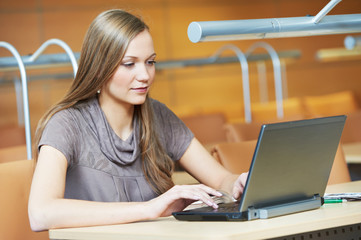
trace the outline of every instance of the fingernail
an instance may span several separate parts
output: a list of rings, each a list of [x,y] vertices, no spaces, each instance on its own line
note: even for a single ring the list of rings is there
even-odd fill
[[[215,204],[214,202],[210,201],[208,201],[208,205],[213,207]]]
[[[207,204],[212,207],[214,208],[218,208],[218,205],[216,203],[209,201],[207,201]]]

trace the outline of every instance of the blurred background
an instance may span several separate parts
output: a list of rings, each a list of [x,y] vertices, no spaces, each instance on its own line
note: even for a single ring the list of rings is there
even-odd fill
[[[227,44],[233,44],[245,53],[255,42],[265,42],[274,48],[281,60],[284,117],[278,118],[276,112],[274,74],[272,61],[263,58],[257,61],[249,61],[249,73],[252,122],[263,122],[287,120],[348,113],[357,111],[361,105],[361,53],[359,49],[345,50],[344,39],[348,34],[256,40],[192,43],[187,37],[187,27],[193,21],[204,21],[299,17],[316,14],[330,1],[326,0],[249,0],[200,0],[196,1],[186,0],[101,0],[54,1],[50,0],[1,0],[0,5],[0,41],[8,42],[15,47],[21,56],[32,54],[47,40],[55,38],[64,41],[75,54],[79,53],[84,36],[91,21],[102,11],[113,8],[121,8],[143,17],[150,27],[154,40],[158,64],[156,80],[151,91],[151,96],[163,102],[186,121],[193,117],[215,114],[222,114],[226,123],[245,122],[242,82],[242,72],[239,62],[196,66],[176,67],[166,64],[175,61],[185,61],[210,57],[221,47]],[[62,97],[73,79],[73,69],[69,61],[64,64],[48,64],[27,68],[30,113],[32,136],[39,119],[48,108]],[[5,129],[21,124],[21,115],[17,109],[16,83],[20,78],[19,69],[0,67],[0,128]],[[327,15],[361,13],[361,0],[343,0]],[[65,50],[53,44],[46,49],[45,54],[63,54]],[[0,47],[0,58],[12,56],[8,50]],[[259,48],[253,55],[267,56],[267,52]],[[235,56],[233,51],[224,51],[223,56]],[[7,137],[5,145],[11,143]]]

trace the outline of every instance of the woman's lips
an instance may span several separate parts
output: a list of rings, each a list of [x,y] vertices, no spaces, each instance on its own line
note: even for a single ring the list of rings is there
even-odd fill
[[[132,90],[140,93],[146,93],[148,89],[148,87],[140,87],[138,88],[132,88]]]

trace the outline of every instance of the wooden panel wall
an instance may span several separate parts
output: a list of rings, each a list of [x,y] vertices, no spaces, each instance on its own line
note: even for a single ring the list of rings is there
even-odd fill
[[[292,17],[317,14],[329,1],[325,0],[304,0],[300,1],[286,0],[200,0],[196,1],[186,0],[101,0],[65,0],[61,1],[45,0],[14,0],[12,1],[0,1],[0,41],[8,41],[23,55],[34,52],[42,43],[51,38],[58,38],[64,41],[76,52],[80,51],[82,41],[85,33],[92,19],[103,10],[114,8],[123,8],[143,16],[150,26],[159,60],[195,58],[211,56],[220,46],[229,43],[234,44],[244,51],[257,41],[252,40],[228,42],[191,43],[188,39],[186,31],[190,21],[246,19]],[[228,109],[236,118],[242,118],[243,112],[242,78],[239,64],[224,65],[165,70],[158,72],[157,78],[150,95],[164,102],[180,115],[185,115],[205,111],[224,111]],[[343,41],[346,35],[329,35],[325,36],[275,39],[264,40],[278,51],[297,49],[301,51],[302,56],[286,66],[288,93],[288,97],[298,97],[331,93],[346,90],[353,90],[361,107],[361,59],[331,62],[320,62],[314,57],[318,49],[343,47]],[[34,81],[29,82],[30,109],[33,129],[45,109],[60,98],[72,79],[53,80],[54,77],[36,81],[38,75],[64,73],[71,73],[71,67],[59,69],[43,69],[28,72]],[[16,121],[15,100],[13,85],[9,84],[0,84],[0,124],[6,124]],[[342,14],[361,13],[361,0],[345,0],[338,4],[329,14]],[[251,97],[252,102],[259,102],[256,66],[250,65]],[[274,99],[273,74],[271,64],[267,64],[269,93],[271,99]],[[0,71],[0,78],[9,80],[18,73]],[[55,53],[62,52],[61,48],[52,45],[46,53]],[[8,50],[0,49],[0,57],[9,56]]]

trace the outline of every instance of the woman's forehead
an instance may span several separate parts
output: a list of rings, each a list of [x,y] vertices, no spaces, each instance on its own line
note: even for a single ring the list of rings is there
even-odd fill
[[[129,44],[124,56],[125,57],[133,57],[148,56],[148,57],[154,54],[155,54],[153,40],[150,34],[147,30],[143,30],[145,31],[140,32]]]

